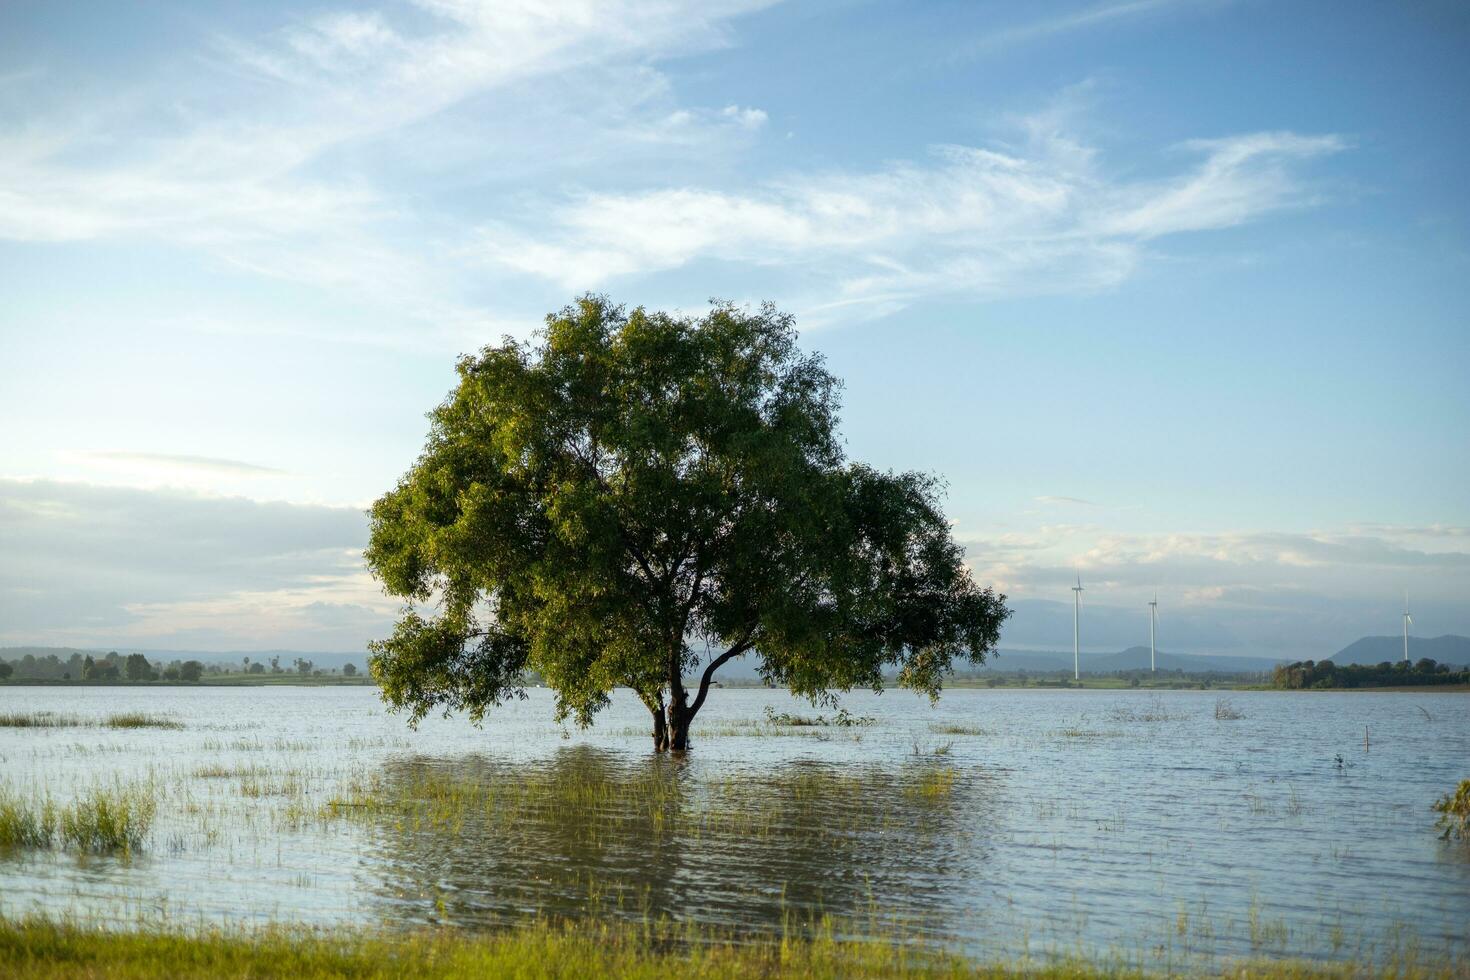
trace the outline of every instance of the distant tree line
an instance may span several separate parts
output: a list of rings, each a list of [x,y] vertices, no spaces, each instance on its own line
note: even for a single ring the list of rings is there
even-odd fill
[[[114,651],[98,657],[77,652],[64,660],[53,654],[39,657],[29,654],[10,662],[0,661],[0,679],[132,683],[162,680],[176,682],[197,683],[207,670],[199,660],[175,660],[167,664],[151,662],[141,653],[121,654]]]
[[[1346,689],[1367,687],[1423,686],[1470,684],[1470,668],[1458,669],[1446,664],[1440,664],[1429,658],[1422,658],[1416,662],[1402,661],[1380,663],[1376,665],[1335,665],[1331,660],[1297,662],[1276,667],[1272,674],[1272,683],[1276,688],[1291,690],[1314,689]]]
[[[1130,668],[1110,671],[1082,671],[1083,681],[1114,677],[1130,687],[1189,689],[1207,689],[1219,685],[1227,687],[1264,683],[1269,677],[1261,672],[1206,671],[1187,671],[1180,668],[1151,671],[1146,668]],[[982,682],[991,687],[1005,686],[1036,687],[1042,688],[1083,686],[1074,680],[1071,669],[1043,670],[1020,668],[1013,670],[955,671],[956,680]]]
[[[205,664],[197,660],[151,661],[142,653],[122,654],[115,651],[96,656],[75,651],[65,660],[54,654],[39,656],[27,654],[13,661],[0,660],[0,679],[100,683],[117,683],[166,682],[199,683],[205,675],[215,676],[242,673],[255,675],[273,674],[320,677],[329,672],[318,669],[310,659],[298,658],[288,667],[282,665],[278,656],[262,661],[254,661],[246,655],[239,666],[228,664]],[[350,678],[359,675],[359,668],[349,663],[340,670],[341,675]]]

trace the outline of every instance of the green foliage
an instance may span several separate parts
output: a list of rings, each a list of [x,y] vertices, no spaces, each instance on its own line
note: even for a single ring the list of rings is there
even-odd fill
[[[1385,662],[1375,665],[1348,665],[1339,667],[1329,660],[1297,662],[1276,667],[1272,675],[1272,686],[1288,690],[1372,687],[1459,685],[1470,684],[1470,670],[1455,670],[1446,664],[1437,664],[1433,659],[1423,658],[1412,664],[1407,661]]]
[[[618,307],[590,295],[552,317],[537,344],[507,341],[458,362],[459,384],[434,412],[427,446],[410,472],[374,505],[367,563],[389,592],[409,601],[392,636],[372,645],[371,669],[389,703],[419,719],[431,709],[466,710],[478,721],[485,709],[522,694],[522,678],[534,670],[556,692],[558,716],[589,725],[617,684],[633,688],[655,715],[655,742],[680,749],[717,669],[731,658],[758,649],[762,677],[817,702],[854,687],[882,688],[887,670],[903,685],[936,696],[957,658],[978,664],[994,644],[1007,611],[1001,597],[972,583],[937,501],[938,483],[926,475],[883,473],[845,460],[836,434],[838,382],[816,357],[799,352],[791,319],[767,305],[753,312],[719,304],[699,320]],[[690,705],[684,679],[703,666],[696,698]]]
[[[127,655],[123,669],[127,680],[135,682],[156,679],[157,675],[144,654],[137,653]]]
[[[349,662],[344,665],[342,669],[343,676],[351,678],[356,676],[358,672],[358,669],[355,664]]]
[[[9,663],[4,661],[0,661],[0,680],[8,679],[14,671],[14,667]]]
[[[1470,843],[1470,778],[1461,782],[1453,795],[1447,794],[1430,806],[1439,815],[1436,825],[1442,829],[1442,838],[1448,840],[1454,838]]]
[[[204,670],[204,665],[200,662],[196,660],[190,660],[183,663],[179,666],[179,676],[182,681],[192,683],[196,683],[201,680]]]

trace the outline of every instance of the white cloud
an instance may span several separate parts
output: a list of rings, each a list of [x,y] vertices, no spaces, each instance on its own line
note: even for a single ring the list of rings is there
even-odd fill
[[[1327,656],[1361,636],[1393,632],[1404,590],[1411,592],[1424,634],[1470,633],[1470,611],[1462,600],[1470,589],[1470,554],[1461,537],[1438,528],[1380,528],[1370,535],[1357,528],[1295,532],[1248,530],[1217,533],[1135,533],[1088,525],[1042,525],[1028,531],[1016,531],[968,541],[969,561],[978,580],[1007,593],[1026,614],[1009,626],[1003,642],[1016,646],[1070,647],[1071,614],[1069,588],[1076,574],[1082,577],[1092,624],[1088,645],[1094,649],[1118,649],[1146,638],[1145,603],[1157,590],[1170,630],[1167,648],[1184,652],[1254,653],[1287,656]]]
[[[495,174],[499,158],[529,153],[541,167],[559,156],[519,144],[539,141],[549,150],[566,130],[579,129],[606,159],[623,145],[698,148],[760,128],[764,112],[737,106],[670,110],[667,89],[651,62],[728,44],[727,22],[767,0],[603,4],[576,0],[454,2],[422,0],[395,24],[385,13],[357,10],[329,12],[256,39],[214,36],[183,70],[179,64],[141,66],[143,79],[107,92],[78,93],[75,103],[17,100],[19,115],[0,119],[0,238],[41,243],[110,239],[198,248],[243,271],[311,285],[402,312],[419,324],[489,317],[465,299],[464,278],[452,266],[456,243],[416,191],[404,193],[384,167],[422,157],[422,147],[470,133],[457,147],[480,172]],[[600,125],[590,126],[567,106],[595,104]],[[531,118],[522,118],[520,105],[529,95],[539,102]]]
[[[1339,137],[1259,133],[1187,144],[1183,149],[1203,159],[1179,175],[1160,181],[1109,179],[1097,164],[1095,152],[1054,131],[1035,129],[1026,152],[955,146],[937,147],[928,163],[903,162],[867,173],[797,174],[738,193],[685,186],[627,194],[596,192],[582,194],[543,208],[549,231],[528,236],[507,223],[483,229],[481,255],[489,262],[581,290],[621,277],[678,268],[700,259],[813,268],[831,286],[827,301],[902,301],[918,294],[955,293],[989,296],[1045,291],[1093,290],[1122,282],[1144,259],[1149,241],[1172,234],[1232,227],[1317,200],[1309,183],[1294,172],[1300,162],[1344,148]]]
[[[361,556],[368,532],[366,515],[353,508],[294,505],[164,490],[143,490],[50,481],[0,480],[0,643],[97,644],[230,649],[254,645],[357,650],[390,627],[397,602],[386,598],[366,573]]]
[[[968,43],[965,48],[971,53],[1010,48],[1026,43],[1073,32],[1141,18],[1146,15],[1187,7],[1196,7],[1215,0],[1125,0],[1082,7],[1066,13],[1036,20],[991,32]],[[1026,6],[1019,6],[1015,9],[1031,9]]]
[[[102,451],[87,454],[90,458],[105,462],[117,462],[127,464],[139,464],[152,468],[199,470],[235,475],[282,475],[283,470],[237,460],[194,455],[119,451]]]

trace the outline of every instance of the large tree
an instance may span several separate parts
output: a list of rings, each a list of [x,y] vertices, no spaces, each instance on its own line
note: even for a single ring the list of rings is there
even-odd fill
[[[558,717],[589,725],[616,685],[631,688],[651,711],[655,748],[682,750],[719,667],[752,651],[764,679],[821,702],[857,686],[880,690],[889,678],[935,697],[957,658],[978,664],[994,645],[1007,611],[1002,596],[974,585],[938,503],[936,479],[917,473],[886,473],[846,460],[836,434],[839,383],[816,356],[799,351],[791,318],[768,305],[753,310],[718,304],[700,319],[622,308],[590,295],[552,316],[534,344],[507,340],[458,362],[459,384],[436,410],[423,454],[396,486],[373,504],[367,563],[389,592],[408,601],[391,637],[372,644],[371,669],[389,703],[419,719],[431,709],[467,710],[477,722],[487,708],[523,694],[523,678],[534,670],[556,694]]]

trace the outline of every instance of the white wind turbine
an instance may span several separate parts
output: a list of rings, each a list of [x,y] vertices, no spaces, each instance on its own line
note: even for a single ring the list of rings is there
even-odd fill
[[[1074,593],[1074,680],[1080,680],[1079,620],[1080,616],[1080,596],[1083,589],[1080,582],[1080,573],[1075,586],[1071,588]]]
[[[1158,601],[1157,600],[1157,592],[1154,597],[1148,604],[1150,608],[1150,652],[1151,672],[1156,672],[1155,651],[1155,639]]]
[[[1409,662],[1409,626],[1413,623],[1409,610],[1407,593],[1405,590],[1404,599],[1404,611],[1402,615],[1403,623],[1403,658],[1405,662]]]

